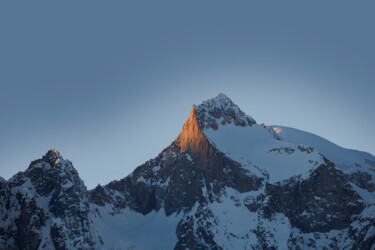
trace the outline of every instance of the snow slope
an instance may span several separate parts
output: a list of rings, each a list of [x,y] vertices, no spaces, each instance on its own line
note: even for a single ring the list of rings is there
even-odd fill
[[[356,150],[346,149],[335,144],[321,137],[311,133],[296,129],[287,127],[279,126],[272,126],[276,130],[283,141],[289,142],[295,144],[299,144],[308,145],[312,146],[327,157],[328,159],[332,161],[340,168],[344,170],[350,168],[355,167],[359,167],[358,165],[366,169],[370,169],[371,168],[375,170],[375,156],[368,153]]]
[[[242,166],[259,175],[259,172],[267,177],[269,182],[276,182],[291,178],[297,175],[306,178],[312,170],[324,162],[322,157],[316,150],[280,140],[271,128],[257,124],[253,118],[247,115],[227,97],[223,94],[219,94],[217,97],[209,99],[194,107],[197,113],[198,122],[206,137],[215,147],[232,159],[242,164]]]
[[[206,136],[212,144],[230,158],[242,164],[246,168],[256,173],[258,169],[265,170],[269,177],[269,182],[275,182],[284,180],[294,176],[299,175],[304,178],[308,176],[309,172],[318,166],[323,163],[323,157],[315,150],[308,150],[304,151],[305,148],[287,142],[276,140],[267,130],[256,124],[251,127],[240,127],[233,124],[228,124],[224,125],[220,125],[218,130],[209,129],[203,130]]]

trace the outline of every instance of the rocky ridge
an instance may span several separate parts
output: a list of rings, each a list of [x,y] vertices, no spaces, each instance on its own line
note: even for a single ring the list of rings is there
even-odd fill
[[[156,157],[139,166],[127,177],[88,191],[69,160],[64,160],[56,150],[51,150],[41,159],[32,162],[26,171],[17,174],[9,180],[0,182],[0,249],[7,249],[160,249],[241,249],[320,249],[324,247],[332,249],[374,249],[375,235],[375,203],[364,197],[364,192],[374,195],[374,180],[368,172],[359,171],[348,175],[332,161],[313,147],[286,142],[272,127],[257,124],[254,119],[247,115],[225,95],[221,94],[193,108],[177,139]],[[134,228],[140,229],[138,234],[133,234]]]

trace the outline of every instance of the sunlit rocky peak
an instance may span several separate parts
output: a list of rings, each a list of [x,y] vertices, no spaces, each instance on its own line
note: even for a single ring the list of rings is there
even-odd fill
[[[63,160],[62,156],[60,154],[57,149],[51,148],[43,157],[43,159],[47,161],[53,165],[57,165],[61,160]]]

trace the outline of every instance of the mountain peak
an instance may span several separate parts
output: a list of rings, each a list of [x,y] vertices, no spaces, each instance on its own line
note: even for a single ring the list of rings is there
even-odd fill
[[[219,93],[216,97],[210,98],[216,101],[224,102],[228,102],[233,103],[231,99],[223,93]]]
[[[219,93],[216,97],[210,98],[204,101],[199,105],[194,105],[194,109],[198,109],[204,106],[204,107],[217,108],[227,108],[232,106],[236,106],[229,97],[222,93]]]
[[[41,158],[35,160],[31,162],[27,171],[29,171],[33,169],[41,169],[39,168],[50,169],[52,168],[57,169],[65,169],[69,171],[75,171],[75,170],[72,164],[69,160],[64,159],[61,155],[58,150],[57,150],[53,148],[49,150],[48,150],[46,154]]]
[[[247,126],[251,126],[256,123],[254,119],[247,115],[223,93],[219,93],[216,97],[204,101],[199,105],[194,105],[188,119],[185,123],[180,134],[175,140],[175,144],[180,147],[181,153],[186,151],[199,158],[205,159],[201,162],[206,162],[206,157],[212,155],[212,149],[206,137],[204,130],[209,129],[217,130],[221,126],[230,125],[243,127]]]
[[[247,126],[251,126],[257,122],[251,117],[247,115],[223,93],[219,93],[216,97],[204,101],[199,105],[194,105],[193,108],[195,110],[199,126],[202,130],[212,128],[210,129],[217,130],[220,125],[233,124],[236,126],[240,126],[242,127]]]
[[[45,160],[49,162],[53,165],[55,165],[64,159],[62,157],[59,152],[59,151],[53,148],[52,148],[43,156],[43,160]]]

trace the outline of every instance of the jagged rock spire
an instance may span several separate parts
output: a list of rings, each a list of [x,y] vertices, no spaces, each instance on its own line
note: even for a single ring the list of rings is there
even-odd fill
[[[182,130],[180,134],[175,141],[177,145],[181,148],[181,152],[182,151],[190,150],[195,152],[200,150],[199,149],[203,146],[202,145],[207,143],[207,140],[198,123],[198,122],[194,105],[193,107],[190,114],[188,119],[183,126]]]
[[[53,166],[60,162],[62,160],[63,160],[61,155],[60,154],[56,149],[52,148],[43,156],[43,160],[45,160],[49,162]]]
[[[211,158],[213,154],[213,149],[211,145],[204,134],[199,125],[196,114],[194,105],[188,119],[185,123],[179,136],[176,138],[175,143],[180,148],[180,152],[187,152],[197,158],[200,164],[204,167],[207,163],[207,159]]]

